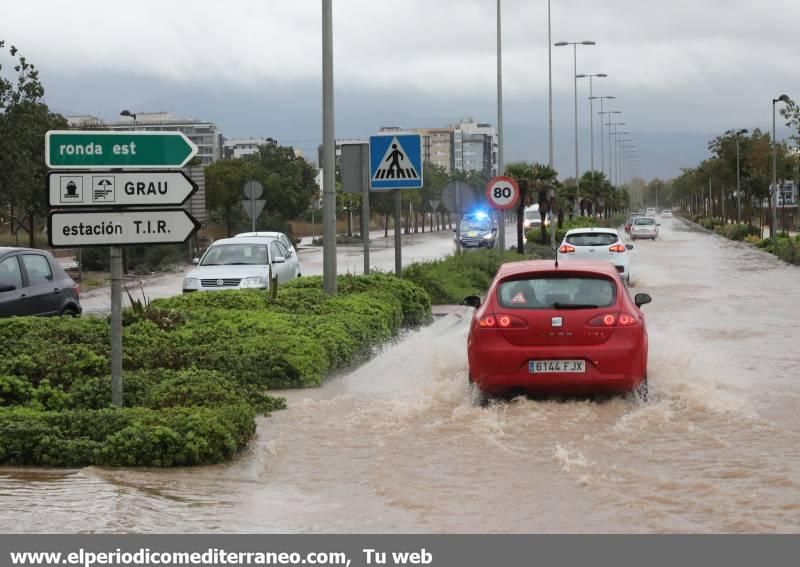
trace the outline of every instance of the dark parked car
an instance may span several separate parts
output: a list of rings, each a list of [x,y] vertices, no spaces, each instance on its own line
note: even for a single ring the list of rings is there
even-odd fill
[[[81,314],[81,306],[79,300],[79,287],[60,266],[50,252],[35,249],[4,247],[0,247],[0,317],[42,315],[64,315],[75,316]]]

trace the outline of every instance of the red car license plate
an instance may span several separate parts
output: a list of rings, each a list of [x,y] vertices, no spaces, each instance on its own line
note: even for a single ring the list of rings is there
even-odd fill
[[[533,360],[529,362],[529,373],[533,374],[540,373],[585,373],[586,364],[584,360]]]

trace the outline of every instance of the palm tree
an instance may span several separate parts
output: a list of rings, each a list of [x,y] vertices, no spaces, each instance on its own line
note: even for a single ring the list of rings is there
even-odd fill
[[[546,242],[546,236],[545,220],[547,213],[553,209],[554,201],[548,194],[549,189],[555,189],[557,182],[558,173],[549,166],[537,163],[531,164],[524,162],[514,162],[506,166],[505,174],[516,180],[520,188],[521,194],[517,209],[517,245],[518,253],[524,253],[524,209],[531,204],[538,203],[541,219],[542,243]]]

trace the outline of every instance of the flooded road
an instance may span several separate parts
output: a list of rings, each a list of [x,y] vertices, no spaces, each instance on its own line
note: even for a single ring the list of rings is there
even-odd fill
[[[800,322],[800,270],[746,246],[688,228],[678,219],[664,221],[659,242],[636,242],[631,264],[635,291],[650,292],[654,303],[645,307],[650,337],[649,381],[652,399],[647,403],[615,398],[607,402],[514,400],[483,409],[472,407],[468,400],[465,349],[469,310],[456,307],[429,327],[388,348],[367,365],[316,390],[288,392],[289,409],[259,420],[258,436],[247,453],[228,465],[168,471],[88,469],[61,472],[0,468],[0,532],[768,532],[800,532]]]

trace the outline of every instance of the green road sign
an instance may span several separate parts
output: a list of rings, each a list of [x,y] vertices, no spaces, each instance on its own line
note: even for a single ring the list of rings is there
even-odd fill
[[[52,169],[63,169],[154,168],[181,168],[198,153],[198,148],[181,132],[101,131],[49,131],[46,135],[45,160],[48,167]]]

